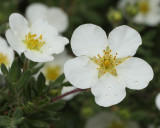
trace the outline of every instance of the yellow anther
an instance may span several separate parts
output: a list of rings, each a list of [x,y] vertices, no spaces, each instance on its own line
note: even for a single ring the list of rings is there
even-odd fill
[[[26,45],[28,49],[33,50],[40,51],[40,49],[45,43],[45,41],[42,41],[43,36],[41,34],[38,38],[37,35],[38,34],[34,34],[28,33],[28,35],[25,35],[25,40],[22,41],[26,44]]]

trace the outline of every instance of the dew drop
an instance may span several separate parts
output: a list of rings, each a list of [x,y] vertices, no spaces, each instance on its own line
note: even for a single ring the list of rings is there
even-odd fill
[[[54,48],[50,47],[49,50],[52,50]]]
[[[111,89],[111,87],[110,87],[107,88],[109,92]]]
[[[138,85],[138,81],[135,81],[134,84],[137,85]]]
[[[106,94],[104,95],[107,97],[110,95]]]

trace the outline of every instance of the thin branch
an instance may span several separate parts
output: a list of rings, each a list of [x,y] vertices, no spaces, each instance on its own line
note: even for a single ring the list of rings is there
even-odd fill
[[[52,99],[51,102],[54,102],[63,98],[64,97],[77,92],[88,91],[90,89],[77,89],[79,88],[75,89],[66,93],[63,94]]]

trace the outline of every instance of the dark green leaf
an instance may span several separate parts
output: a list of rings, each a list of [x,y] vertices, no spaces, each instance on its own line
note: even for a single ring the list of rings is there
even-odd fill
[[[30,77],[31,73],[30,71],[26,71],[21,77],[17,85],[17,88],[20,90],[26,85]]]
[[[11,118],[7,116],[0,116],[0,126],[5,127],[10,127],[11,122]]]
[[[63,82],[65,78],[65,75],[63,74],[59,76],[55,81],[50,83],[50,87],[52,88],[56,88],[62,85]]]
[[[44,76],[41,72],[38,77],[37,84],[37,88],[39,95],[42,95],[43,91],[43,90],[46,86],[45,85],[45,81],[46,81]]]
[[[11,77],[12,85],[16,85],[16,84],[20,77],[21,73],[21,69],[19,67],[18,63],[18,59],[16,58],[13,62],[9,71],[10,77]]]
[[[65,105],[65,101],[56,101],[52,103],[51,102],[48,106],[47,104],[46,110],[58,111],[58,110],[62,109]]]
[[[49,128],[49,124],[47,122],[40,120],[29,120],[29,122],[31,125],[32,126],[38,128]]]

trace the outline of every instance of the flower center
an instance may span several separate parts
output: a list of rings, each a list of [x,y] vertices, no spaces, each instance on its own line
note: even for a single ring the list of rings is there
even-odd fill
[[[149,2],[147,1],[143,1],[138,3],[140,11],[142,14],[147,14],[148,13],[150,9]]]
[[[45,74],[46,79],[50,81],[56,80],[57,77],[58,79],[58,77],[61,73],[61,68],[58,66],[51,66],[47,67]]]
[[[9,63],[8,57],[2,53],[0,53],[0,65],[3,63],[6,65],[10,64]]]
[[[111,55],[111,51],[108,46],[107,49],[103,51],[104,53],[105,54],[101,57],[98,53],[98,57],[91,58],[91,59],[95,64],[99,65],[99,68],[96,68],[99,70],[98,77],[99,78],[105,74],[107,72],[111,73],[113,76],[117,76],[117,72],[115,67],[123,62],[127,59],[128,59],[128,57],[122,58],[116,58],[117,54],[117,52],[115,56]]]
[[[36,34],[27,33],[29,34],[25,36],[25,40],[22,41],[26,44],[26,45],[28,49],[38,51],[40,51],[40,49],[45,43],[46,42],[42,40],[43,36],[41,34],[38,38]]]

